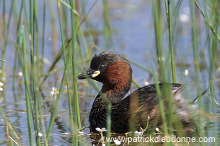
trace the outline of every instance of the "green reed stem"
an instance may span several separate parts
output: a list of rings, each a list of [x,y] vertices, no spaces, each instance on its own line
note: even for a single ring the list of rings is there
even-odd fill
[[[78,135],[78,130],[75,125],[76,125],[74,121],[73,113],[73,109],[72,102],[73,104],[72,95],[70,92],[71,91],[70,88],[69,79],[69,75],[67,74],[66,80],[68,95],[68,103],[69,111],[70,127],[72,134],[72,138],[71,136],[72,140],[72,143],[73,141],[74,145],[77,145],[78,144],[77,133]],[[66,62],[66,66],[67,65],[71,63],[71,61],[69,58]]]
[[[209,81],[210,95],[212,103],[211,110],[214,115],[216,112],[216,100],[215,91],[216,93],[215,86],[215,65],[219,60],[219,42],[218,38],[214,35],[210,35],[213,36],[207,39],[210,39],[210,44],[211,42],[209,49],[208,48],[209,54],[209,61],[210,65],[209,72]],[[218,32],[220,26],[219,25],[220,21],[219,17],[220,13],[220,10],[216,6],[220,5],[220,3],[219,1],[211,0],[212,5],[211,6],[212,9],[211,13],[211,17],[210,17],[213,21],[213,26],[215,31]],[[213,127],[213,134],[216,138],[217,136],[217,124],[214,124]],[[209,107],[207,106],[206,105],[207,112]],[[217,143],[215,143],[213,144],[217,146]],[[206,1],[207,4],[210,1]],[[210,105],[209,103],[208,105]]]
[[[103,8],[104,12],[103,12],[104,28],[104,40],[103,40],[105,44],[104,48],[105,46],[108,50],[109,49],[111,48],[113,43],[112,38],[112,33],[110,19],[109,13],[109,9],[108,0],[102,0],[103,4]]]
[[[155,40],[156,45],[157,57],[159,68],[159,73],[162,82],[167,82],[167,76],[165,76],[170,74],[168,72],[167,75],[165,71],[167,71],[165,68],[164,61],[165,59],[163,55],[162,39],[163,33],[162,35],[163,30],[162,23],[163,25],[162,16],[162,12],[161,3],[158,1],[153,1],[153,11],[154,25],[156,41]],[[165,86],[162,87],[163,96],[167,97],[166,98],[165,102],[167,110],[169,111],[165,114],[166,116],[167,122],[169,124],[163,127],[167,129],[163,129],[170,134],[172,135],[173,131],[172,133],[173,114],[173,110],[172,106],[173,100],[171,95],[171,91],[169,87]],[[162,114],[164,112],[160,110]],[[170,35],[171,39],[173,38]],[[166,123],[162,123],[165,124],[167,124]],[[160,109],[162,109],[161,107]],[[166,132],[165,134],[167,134]],[[172,41],[171,42],[172,44]],[[170,131],[167,131],[168,130]]]
[[[42,55],[41,60],[42,60],[44,60],[44,56],[45,52],[44,54],[45,50],[44,52],[45,40],[45,32],[46,18],[46,6],[47,2],[48,1],[44,0],[43,13],[43,21],[42,36],[42,40],[41,53],[41,57]],[[40,67],[43,72],[44,69],[44,65],[43,61],[42,62]]]
[[[28,132],[30,145],[33,145],[34,144],[32,134],[33,133],[32,128],[32,120],[31,116],[32,114],[31,103],[31,99],[29,89],[29,83],[27,67],[26,54],[27,56],[26,52],[25,35],[24,30],[24,26],[21,26],[20,31],[20,36],[19,40],[20,38],[22,45],[21,43],[22,57],[23,57],[22,60],[21,64],[24,78],[25,89],[26,103],[27,118],[28,124]]]
[[[74,10],[76,9],[74,8],[63,0],[59,0],[59,2],[60,2],[65,6],[71,10],[74,14],[79,15],[77,11],[78,10]],[[75,7],[75,6],[74,5],[74,7]]]
[[[162,33],[163,31],[162,22],[163,24],[162,20],[161,3],[157,1],[153,1],[152,4],[153,2],[153,13],[154,23],[155,37],[156,41],[155,42],[157,55],[157,59],[159,67],[159,74],[161,75],[162,79],[160,80],[165,81],[163,78],[164,76],[165,78],[164,61],[163,56],[162,39]]]
[[[214,81],[215,69],[215,62],[216,56],[218,57],[216,53],[217,52],[218,52],[217,48],[219,48],[218,45],[219,47],[217,39],[215,37],[211,37],[211,38],[210,42],[211,40],[210,48],[208,48],[209,54],[209,62],[210,60],[209,64],[210,62],[209,75],[210,95],[212,97],[213,101],[214,101],[215,97],[214,93],[215,93]],[[219,12],[215,13],[218,15],[212,17],[215,17],[213,18],[215,21],[215,25],[216,23],[215,28],[216,28],[215,30],[219,29],[218,28],[219,20],[216,18],[214,18],[219,16],[218,13]],[[213,11],[216,11],[214,8],[213,7]],[[214,111],[214,107],[212,110]],[[211,102],[213,103],[214,103],[214,102]],[[214,105],[216,104],[212,104]]]
[[[65,47],[65,40],[63,30],[64,29],[63,25],[62,21],[63,23],[63,10],[61,6],[59,0],[57,3],[59,15],[60,32],[62,41],[62,49],[64,49],[64,56],[63,54],[64,58],[64,64],[67,69],[69,65],[70,67],[71,65],[71,59],[68,54],[72,53],[70,52],[72,51],[66,51],[68,50],[66,49],[63,48]],[[68,101],[69,111],[70,123],[70,127],[72,134],[72,141],[76,146],[77,142],[77,138],[76,133],[77,135],[77,130],[74,125],[73,116],[72,100],[72,96],[71,96],[72,94],[70,92],[69,75],[67,72],[66,80],[68,95]],[[65,23],[66,25],[65,27],[67,28],[67,23]],[[68,70],[65,71],[68,72]],[[71,49],[68,49],[69,50]]]
[[[45,129],[43,127],[44,123],[43,122],[40,126],[40,121],[43,121],[42,116],[41,105],[41,101],[38,88],[38,82],[40,74],[39,61],[39,52],[38,43],[39,45],[38,36],[38,24],[37,7],[36,0],[33,0],[29,5],[30,14],[29,15],[30,19],[29,20],[29,31],[30,49],[31,66],[30,77],[31,89],[33,97],[33,106],[34,114],[33,116],[34,120],[35,138],[37,145],[41,145],[41,139],[39,135],[37,134],[41,132],[41,129]],[[46,144],[47,146],[47,141]]]
[[[199,56],[198,39],[198,28],[199,24],[197,22],[198,19],[196,17],[196,12],[195,7],[193,2],[190,2],[191,19],[192,24],[191,28],[192,27],[191,31],[192,35],[192,41],[193,53],[194,65],[195,73],[195,77],[197,89],[197,93],[200,97],[201,90],[200,83],[201,85],[200,73],[200,69]],[[204,136],[203,127],[201,126],[197,126],[199,127],[198,131],[199,129],[199,134],[201,134],[201,136]],[[202,102],[201,98],[198,98],[199,109],[200,107],[200,110],[202,106]],[[203,124],[201,119],[198,119],[198,125],[203,125]],[[200,143],[203,145],[204,145],[204,143]]]
[[[166,122],[167,124],[166,119],[165,108],[164,108],[161,90],[158,83],[158,79],[156,73],[156,69],[155,71],[154,65],[152,65],[153,71],[153,75],[156,87],[157,94],[159,101],[158,99],[159,108],[163,124],[163,127],[165,135],[168,135],[168,128]]]
[[[36,57],[35,61],[36,65],[37,76],[36,77],[38,82],[40,74],[41,70],[40,65],[41,60],[40,62],[40,58],[39,55],[40,57],[39,41],[39,32],[38,17],[38,13],[37,0],[33,0],[33,45],[34,55],[36,55],[32,57]]]
[[[220,38],[216,30],[215,29],[215,28],[212,24],[210,20],[205,14],[200,7],[196,1],[194,0],[195,5],[199,10],[203,17],[205,21],[205,22],[212,32],[215,37],[217,38],[218,42],[220,42]]]
[[[173,35],[172,28],[173,30],[172,26],[172,22],[170,10],[170,0],[164,0],[164,1],[166,8],[166,12],[168,25],[169,35],[169,39],[170,53],[171,57],[170,55],[171,61],[171,65],[172,75],[172,79],[174,83],[177,82],[176,75],[175,61],[174,56],[173,37]]]
[[[53,107],[52,112],[50,119],[49,126],[47,131],[47,135],[46,139],[48,142],[49,144],[51,130],[52,130],[55,118],[55,117],[58,107],[61,95],[61,92],[63,88],[65,82],[66,74],[66,69],[67,71],[66,65],[65,67],[61,83],[59,90],[59,92],[56,98],[54,105],[51,107]]]
[[[76,13],[71,13],[71,17],[72,33],[72,48],[74,48],[70,50],[74,51],[72,53],[72,65],[73,81],[73,85],[74,101],[75,118],[78,128],[81,128],[81,121],[80,117],[79,100],[78,93],[77,78],[77,71],[78,67],[77,60],[77,53],[78,55],[77,46],[78,48],[77,43],[78,45],[77,41],[78,31],[76,28],[80,25],[80,21],[78,15],[74,14]],[[76,9],[75,6],[75,0],[70,0],[70,4],[72,8],[72,9]]]

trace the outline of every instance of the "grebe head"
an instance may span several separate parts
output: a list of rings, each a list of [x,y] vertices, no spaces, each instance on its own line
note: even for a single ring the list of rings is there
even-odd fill
[[[128,88],[130,88],[132,77],[132,71],[131,67],[129,63],[126,59],[119,55],[113,52],[105,51],[101,53],[94,56],[91,61],[90,66],[90,68],[84,74],[80,74],[78,77],[78,79],[84,79],[88,77],[95,80],[103,83],[103,88],[101,89],[105,91],[108,90],[112,89],[115,90],[125,90],[126,87],[127,93],[129,89],[127,89]]]

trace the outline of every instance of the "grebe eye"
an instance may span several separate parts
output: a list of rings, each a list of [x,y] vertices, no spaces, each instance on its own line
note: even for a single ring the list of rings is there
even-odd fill
[[[106,65],[105,64],[101,64],[99,68],[100,70],[104,70],[106,67]]]

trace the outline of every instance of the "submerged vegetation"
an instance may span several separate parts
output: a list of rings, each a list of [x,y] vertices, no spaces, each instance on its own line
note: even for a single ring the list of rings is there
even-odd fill
[[[191,101],[198,95],[197,103],[201,117],[207,119],[206,129],[200,126],[199,132],[202,137],[215,137],[214,145],[218,145],[220,130],[219,116],[220,110],[219,104],[220,100],[219,92],[220,88],[220,49],[219,44],[220,20],[220,2],[215,0],[163,0],[120,1],[96,0],[91,1],[83,0],[9,0],[11,1],[1,0],[0,5],[0,102],[0,144],[19,145],[47,145],[56,144],[91,145],[88,141],[90,135],[88,131],[82,132],[81,130],[88,125],[88,113],[95,96],[99,89],[96,83],[91,80],[77,81],[77,75],[85,70],[94,54],[104,50],[112,50],[126,56],[134,67],[135,72],[142,72],[133,75],[133,87],[136,88],[144,85],[143,79],[149,82],[181,82],[185,87],[185,97]],[[162,133],[166,135],[172,135],[171,128],[165,121],[172,121],[172,114],[163,114],[164,130],[156,129],[157,133]],[[101,134],[101,143],[111,144],[103,139],[103,132],[107,130],[108,137],[110,133],[110,124],[104,129],[98,129]],[[200,94],[208,88],[208,93],[206,97]],[[168,111],[172,113],[172,105],[167,103]],[[108,120],[110,121],[111,106],[109,103]],[[142,131],[135,131],[142,134],[148,130],[143,127]],[[203,120],[199,119],[197,125],[203,125]],[[119,140],[114,140],[114,144],[121,144]],[[171,141],[166,145],[173,145]],[[204,141],[203,145],[209,144]],[[169,95],[168,91],[165,95]]]

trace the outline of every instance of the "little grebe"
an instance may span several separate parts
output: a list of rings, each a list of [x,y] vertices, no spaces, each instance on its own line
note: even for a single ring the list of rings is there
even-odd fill
[[[101,91],[108,99],[112,103],[111,116],[111,128],[112,132],[121,133],[125,133],[132,129],[131,127],[136,129],[143,128],[143,129],[148,125],[147,131],[149,129],[154,130],[157,126],[159,129],[162,125],[162,120],[161,115],[158,104],[159,100],[157,96],[156,85],[154,84],[142,87],[138,89],[126,97],[124,97],[128,92],[130,88],[132,80],[132,70],[130,65],[128,61],[124,58],[116,53],[106,51],[94,56],[91,61],[90,67],[85,74],[80,74],[77,79],[84,79],[88,77],[95,80],[103,83]],[[177,83],[158,83],[161,90],[163,85],[169,84],[171,91],[173,102],[174,121],[173,124],[174,131],[181,128],[185,130],[183,130],[187,135],[195,130],[195,126],[192,114],[190,114],[190,110],[187,109],[183,103],[183,100],[181,96],[182,85]],[[96,129],[97,127],[101,128],[106,127],[106,121],[107,105],[99,93],[96,97],[91,109],[89,119],[91,132],[97,132]],[[165,98],[163,95],[163,101],[164,103]]]

